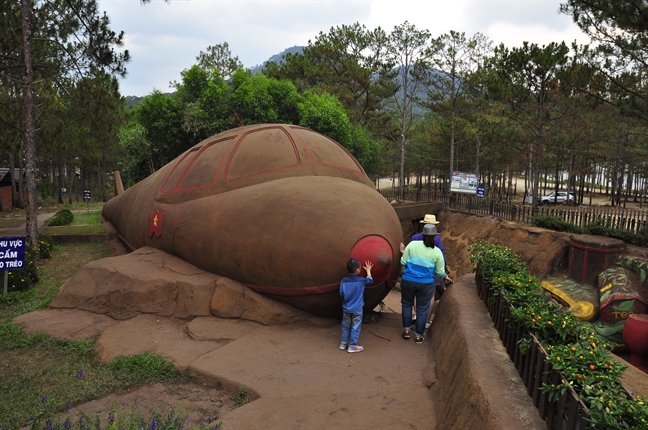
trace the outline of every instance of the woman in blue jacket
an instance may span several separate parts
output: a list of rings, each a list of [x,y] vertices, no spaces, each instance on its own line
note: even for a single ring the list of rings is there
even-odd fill
[[[404,250],[401,263],[404,267],[401,282],[401,295],[403,330],[403,337],[408,340],[411,336],[412,316],[412,308],[416,300],[416,313],[415,340],[417,344],[422,344],[425,339],[424,332],[431,301],[434,294],[435,276],[449,280],[445,272],[445,265],[442,251],[434,243],[437,232],[436,226],[432,224],[426,224],[423,229],[423,241],[411,241]]]

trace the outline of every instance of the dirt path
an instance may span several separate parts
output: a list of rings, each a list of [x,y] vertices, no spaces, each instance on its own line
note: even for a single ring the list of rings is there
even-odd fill
[[[385,428],[398,429],[433,428],[435,421],[434,408],[429,389],[435,378],[429,341],[419,345],[401,338],[400,293],[393,290],[385,300],[381,316],[377,321],[363,324],[360,340],[365,349],[362,353],[350,354],[338,348],[340,332],[340,323],[325,327],[302,325],[276,326],[259,326],[230,342],[196,355],[186,369],[200,375],[201,384],[156,384],[118,393],[75,407],[68,412],[78,420],[82,411],[92,417],[98,413],[103,424],[114,404],[116,411],[129,410],[135,402],[138,411],[148,418],[151,406],[161,414],[168,414],[176,404],[176,411],[190,415],[184,428],[194,428],[202,425],[213,428],[222,422],[225,430],[264,428],[272,429]],[[167,320],[157,316],[158,331],[165,332]],[[168,343],[159,347],[171,350],[179,346]],[[237,395],[244,392],[250,399],[242,399]],[[128,344],[130,340],[123,337],[123,342]]]
[[[1,229],[0,232],[0,237],[26,236],[26,223],[24,223],[17,227],[13,228]],[[46,221],[54,215],[54,213],[42,213],[37,215],[37,226],[39,230],[43,228]]]

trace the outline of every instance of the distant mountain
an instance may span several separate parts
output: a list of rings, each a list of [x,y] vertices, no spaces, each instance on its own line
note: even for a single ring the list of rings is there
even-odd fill
[[[267,62],[275,62],[281,64],[283,61],[283,56],[289,53],[293,54],[297,53],[301,54],[303,52],[304,46],[295,46],[288,48],[281,52],[272,56],[265,62],[263,64],[254,66],[250,69],[253,74],[258,71],[259,72],[263,71],[264,67]]]
[[[128,108],[135,108],[139,106],[146,96],[138,97],[140,96],[125,96],[125,107]],[[175,92],[173,93],[163,93],[166,95],[171,96],[176,93]]]
[[[141,103],[144,98],[145,97],[131,96],[125,96],[125,100],[126,102],[125,104],[126,108],[132,108],[137,107]]]

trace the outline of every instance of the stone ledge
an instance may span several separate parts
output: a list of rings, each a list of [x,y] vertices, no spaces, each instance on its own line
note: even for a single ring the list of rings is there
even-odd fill
[[[504,429],[519,430],[546,429],[546,425],[540,416],[504,347],[483,303],[476,293],[474,274],[464,276],[444,293],[443,298],[439,303],[430,333],[430,345],[436,366],[436,382],[432,388],[437,418],[436,430],[461,429],[500,430]]]

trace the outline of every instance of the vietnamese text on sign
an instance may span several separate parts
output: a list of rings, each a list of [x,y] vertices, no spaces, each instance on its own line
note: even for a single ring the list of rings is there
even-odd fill
[[[25,237],[6,237],[4,238],[0,238],[0,270],[21,269],[24,267],[25,255]]]

